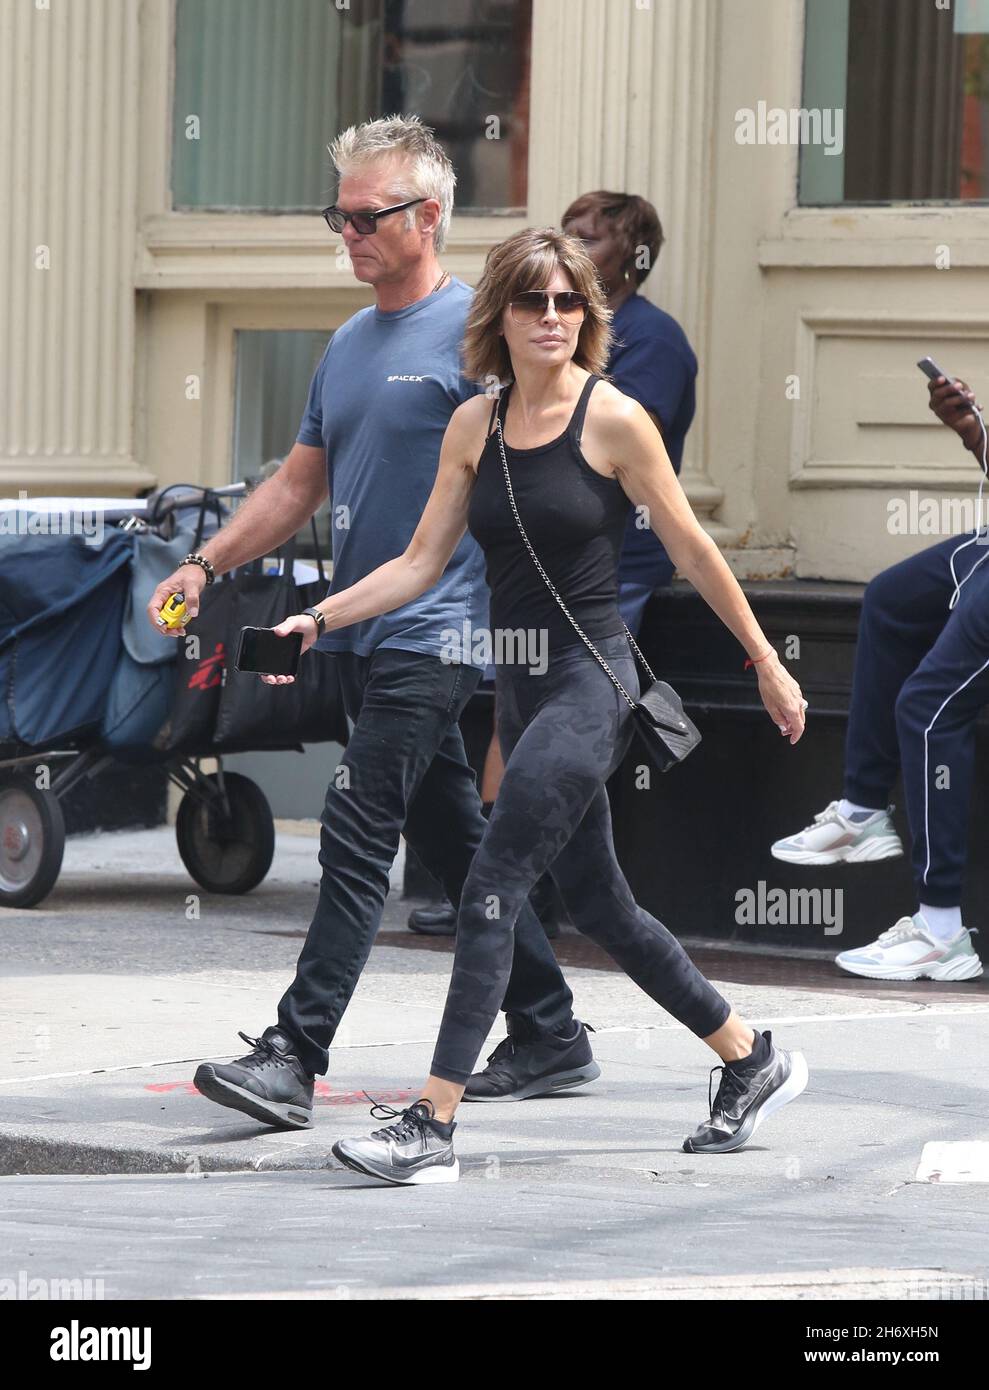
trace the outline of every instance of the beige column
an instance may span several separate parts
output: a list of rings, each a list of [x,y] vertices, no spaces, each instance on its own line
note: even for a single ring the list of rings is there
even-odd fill
[[[134,459],[134,244],[136,224],[139,5],[133,0],[0,0],[0,205],[0,302],[3,306],[2,359],[0,363],[0,493],[130,494],[154,480]]]
[[[705,365],[709,335],[712,192],[712,116],[715,75],[717,6],[712,0],[534,0],[529,195],[530,222],[555,225],[567,203],[581,192],[600,187],[642,194],[657,206],[666,239],[657,268],[645,283],[644,292],[681,322],[699,357],[698,412],[686,443],[681,480],[698,517],[721,545],[732,545],[737,535],[713,518],[724,494],[708,475],[706,464],[710,436]]]

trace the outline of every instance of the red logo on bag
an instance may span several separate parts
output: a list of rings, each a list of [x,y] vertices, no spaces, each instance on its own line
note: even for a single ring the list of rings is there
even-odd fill
[[[188,682],[187,689],[207,690],[222,683],[225,660],[225,649],[223,643],[218,643],[213,655],[201,659]]]

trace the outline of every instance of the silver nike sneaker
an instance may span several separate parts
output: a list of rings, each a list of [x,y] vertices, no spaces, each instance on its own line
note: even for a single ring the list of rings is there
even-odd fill
[[[745,1060],[712,1068],[711,1075],[720,1070],[722,1075],[716,1096],[711,1101],[709,1081],[709,1117],[683,1143],[683,1151],[696,1154],[733,1152],[743,1148],[766,1118],[799,1096],[808,1085],[808,1068],[802,1052],[785,1052],[773,1045],[771,1032],[767,1029],[762,1036],[768,1045],[760,1062]]]
[[[815,816],[812,823],[796,834],[776,841],[771,847],[772,856],[784,862],[801,865],[830,865],[839,863],[873,862],[903,855],[903,845],[891,818],[892,806],[857,822],[840,815],[837,799]]]
[[[400,1112],[382,1104],[375,1104],[370,1111],[375,1118],[395,1118],[395,1123],[372,1132],[368,1137],[338,1140],[332,1147],[332,1153],[338,1160],[352,1170],[400,1185],[454,1182],[459,1179],[459,1162],[453,1150],[452,1137],[456,1122],[444,1124],[434,1119],[431,1102],[421,1100]]]

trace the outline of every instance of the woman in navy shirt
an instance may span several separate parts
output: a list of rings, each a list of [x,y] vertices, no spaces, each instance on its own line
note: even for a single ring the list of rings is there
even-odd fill
[[[680,472],[685,437],[694,416],[697,359],[678,321],[637,292],[656,263],[663,240],[661,223],[653,205],[640,196],[599,190],[582,195],[567,207],[561,222],[563,230],[581,241],[596,267],[614,316],[612,323],[613,342],[607,369],[614,386],[643,405],[658,427],[676,474]],[[633,512],[629,517],[619,569],[619,606],[626,625],[637,636],[647,599],[655,589],[671,582],[674,566],[646,520]]]

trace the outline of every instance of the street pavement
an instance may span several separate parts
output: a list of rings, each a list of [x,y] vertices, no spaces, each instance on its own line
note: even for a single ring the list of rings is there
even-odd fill
[[[989,1046],[989,981],[953,986],[875,984],[843,976],[828,960],[690,946],[695,958],[746,1018],[807,1055],[812,1080],[803,1098],[766,1122],[749,1149],[722,1158],[684,1154],[681,1141],[706,1115],[711,1054],[572,932],[557,942],[581,1017],[591,1023],[602,1078],[581,1092],[549,1099],[461,1108],[457,1138],[463,1178],[456,1186],[388,1188],[339,1168],[329,1152],[335,1138],[371,1129],[368,1095],[400,1107],[426,1074],[450,967],[450,943],[417,941],[407,930],[397,868],[381,932],[318,1087],[312,1130],[276,1132],[201,1098],[190,1080],[200,1060],[242,1054],[238,1029],[255,1036],[273,1021],[312,913],[317,881],[315,826],[283,823],[271,875],[243,899],[207,895],[187,878],[169,829],[70,838],[59,885],[39,908],[2,913],[0,1003],[0,1279],[88,1280],[97,1297],[215,1297],[631,1299],[986,1298],[989,1292],[989,1105],[983,1069]],[[676,924],[678,930],[703,941],[703,923]]]

